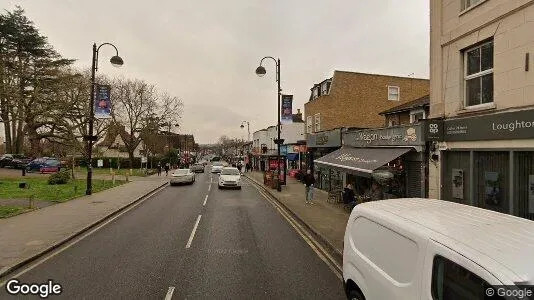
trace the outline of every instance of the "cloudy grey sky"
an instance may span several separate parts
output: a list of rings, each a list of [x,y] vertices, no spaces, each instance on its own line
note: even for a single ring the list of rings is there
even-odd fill
[[[345,0],[327,1],[305,0],[272,0],[268,1],[240,0],[221,1],[217,0],[158,0],[153,2],[133,0],[7,0],[3,0],[0,8],[12,10],[19,4],[63,56],[78,59],[77,66],[85,68],[90,65],[92,43],[112,42],[118,47],[126,65],[116,70],[102,58],[115,54],[111,48],[101,50],[100,73],[144,79],[181,98],[185,104],[180,132],[193,133],[199,143],[211,143],[224,134],[232,137],[247,138],[246,132],[238,127],[244,119],[251,122],[251,132],[276,123],[276,99],[275,66],[270,60],[266,62],[267,75],[259,79],[253,72],[263,56],[272,56],[281,58],[282,88],[284,94],[294,94],[294,113],[298,107],[303,111],[312,85],[332,76],[334,69],[405,76],[413,72],[416,77],[429,78],[429,16],[427,0]]]

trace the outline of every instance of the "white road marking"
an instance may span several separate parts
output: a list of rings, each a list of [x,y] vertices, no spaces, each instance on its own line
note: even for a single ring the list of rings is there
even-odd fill
[[[170,300],[172,297],[175,287],[171,286],[172,287],[169,287],[168,291],[165,297],[165,300]]]
[[[270,203],[275,207],[282,216],[294,229],[304,240],[312,249],[319,257],[320,259],[324,261],[338,278],[342,281],[342,274],[339,273],[340,266],[334,266],[333,263],[334,261],[331,257],[320,244],[316,242],[312,242],[312,240],[306,233],[305,229],[299,224],[289,215],[285,211],[285,210],[272,200],[263,191],[256,187],[259,193]],[[329,256],[328,260],[325,256]]]
[[[201,217],[201,215],[199,215],[195,224],[193,230],[186,246],[186,248],[190,248],[192,242],[199,224]]]
[[[9,277],[14,278],[18,278],[40,265],[59,254],[63,252],[83,239],[92,234],[113,221],[140,205],[162,190],[162,189],[168,185],[165,185],[145,196],[145,198],[122,212],[80,236],[75,238],[70,242],[66,244],[59,247],[58,250],[52,251],[51,254],[47,255],[42,259],[28,265],[29,267],[26,268],[12,276]],[[4,280],[6,281],[0,282],[0,287],[4,286],[8,280]]]
[[[211,189],[211,183],[208,187],[208,191],[212,190]]]
[[[208,199],[208,195],[206,195],[205,198],[203,205],[204,206],[205,206]]]

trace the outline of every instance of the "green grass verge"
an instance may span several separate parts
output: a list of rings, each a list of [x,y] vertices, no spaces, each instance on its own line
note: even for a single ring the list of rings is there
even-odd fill
[[[14,216],[25,212],[29,210],[29,209],[21,207],[7,206],[0,206],[0,218],[6,218]]]
[[[116,169],[112,169],[115,173],[115,175],[120,175],[124,176],[127,172],[130,176],[134,176],[145,177],[149,175],[145,174],[143,170],[135,169],[132,170],[132,175],[130,175],[129,170],[130,169],[122,169],[118,170]],[[110,169],[108,168],[94,168],[93,170],[93,174],[97,174],[108,175],[110,174]],[[83,174],[83,175],[87,174],[87,169],[85,168],[80,168],[76,167],[74,171],[78,174]],[[149,172],[151,171],[150,169]]]
[[[39,200],[55,202],[63,202],[85,195],[86,185],[86,181],[81,179],[75,181],[71,180],[68,184],[60,185],[48,185],[47,178],[34,178],[28,177],[23,179],[11,178],[0,178],[0,199],[24,199],[29,198],[33,195],[35,200]],[[105,190],[125,183],[123,180],[116,180],[115,185],[109,180],[103,180],[93,179],[93,193]],[[19,189],[19,182],[25,182],[29,185],[29,189]]]

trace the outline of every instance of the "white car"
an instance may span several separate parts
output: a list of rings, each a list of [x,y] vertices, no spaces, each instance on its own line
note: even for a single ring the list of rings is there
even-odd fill
[[[231,167],[224,167],[220,173],[218,184],[218,188],[220,189],[228,187],[241,189],[241,179],[240,172],[237,168]]]
[[[211,173],[220,173],[224,167],[223,163],[221,162],[213,162],[211,169]]]
[[[195,173],[193,172],[189,169],[178,169],[171,174],[170,185],[173,186],[177,184],[181,184],[186,183],[193,184],[195,181]]]

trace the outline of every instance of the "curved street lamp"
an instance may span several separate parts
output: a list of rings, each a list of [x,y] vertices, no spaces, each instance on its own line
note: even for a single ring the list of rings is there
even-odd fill
[[[281,98],[280,75],[280,59],[276,59],[270,56],[265,56],[267,57],[262,58],[259,65],[256,69],[255,73],[260,77],[263,77],[266,73],[266,69],[261,65],[265,59],[271,59],[275,62],[276,66],[276,81],[278,85],[277,102],[278,107],[277,130],[277,137],[274,141],[278,146],[277,166],[278,178],[277,191],[281,192],[280,176],[281,178],[281,169],[280,162],[281,150],[280,148],[283,141],[280,136],[280,128],[281,124],[280,119],[281,110],[280,106]]]
[[[95,78],[95,74],[98,69],[98,56],[100,48],[105,45],[109,45],[113,47],[116,51],[116,55],[111,57],[110,62],[113,66],[118,67],[122,66],[124,63],[123,59],[120,57],[117,48],[113,44],[109,43],[104,43],[97,47],[96,42],[93,45],[92,59],[91,78],[91,94],[89,98],[89,102],[90,112],[88,123],[89,123],[88,134],[83,139],[87,141],[87,145],[88,161],[87,166],[88,170],[87,175],[87,182],[86,195],[92,195],[92,154],[93,142],[97,140],[97,137],[93,135],[94,119],[95,86],[96,86]]]

